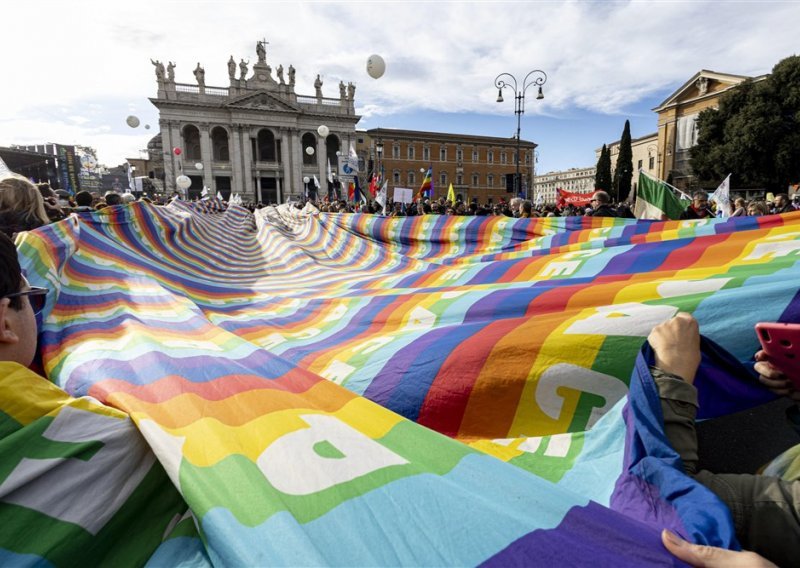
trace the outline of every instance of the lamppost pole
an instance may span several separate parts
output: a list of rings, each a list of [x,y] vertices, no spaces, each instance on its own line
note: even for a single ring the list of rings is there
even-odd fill
[[[522,87],[519,88],[517,80],[514,76],[508,73],[502,73],[496,77],[494,82],[498,90],[497,103],[503,103],[502,89],[507,88],[511,88],[514,93],[515,105],[515,113],[517,117],[517,128],[516,137],[517,141],[516,156],[516,171],[514,183],[514,190],[515,196],[519,194],[520,172],[521,119],[522,114],[524,114],[525,100],[525,94],[528,88],[532,86],[538,86],[537,100],[544,99],[542,85],[546,83],[547,77],[546,73],[541,70],[533,70],[527,74],[522,82]],[[528,192],[526,192],[526,198],[528,198]]]

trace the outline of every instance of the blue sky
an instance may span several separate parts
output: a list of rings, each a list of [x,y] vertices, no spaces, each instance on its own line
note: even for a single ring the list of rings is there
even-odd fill
[[[594,165],[594,149],[619,137],[626,119],[630,119],[634,138],[656,131],[656,117],[650,110],[701,69],[745,75],[765,74],[782,58],[796,54],[800,1],[647,1],[365,2],[315,2],[143,0],[133,2],[29,0],[4,7],[4,17],[15,23],[0,33],[0,65],[4,87],[0,92],[0,145],[56,142],[96,147],[100,161],[111,166],[135,156],[157,130],[157,112],[147,99],[155,95],[156,83],[151,59],[177,62],[176,81],[194,83],[191,70],[201,61],[208,86],[227,86],[227,58],[255,60],[255,41],[267,38],[267,63],[297,68],[297,94],[312,94],[315,75],[322,75],[324,96],[338,96],[338,81],[356,83],[356,110],[364,116],[358,128],[386,127],[511,137],[517,127],[510,92],[499,105],[493,79],[503,71],[521,78],[531,69],[544,69],[548,75],[543,102],[529,94],[522,126],[522,138],[539,143],[539,172]],[[376,81],[366,74],[366,59],[375,52],[387,62],[386,74]],[[124,123],[130,113],[140,118],[142,124],[134,130]]]

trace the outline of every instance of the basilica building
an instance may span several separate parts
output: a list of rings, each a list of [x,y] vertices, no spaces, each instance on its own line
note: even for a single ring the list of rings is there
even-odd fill
[[[231,56],[227,63],[229,80],[227,88],[205,85],[205,71],[199,61],[194,69],[195,83],[178,83],[175,79],[176,63],[153,61],[157,82],[157,96],[149,100],[158,108],[165,187],[167,191],[177,190],[176,177],[186,174],[191,180],[187,198],[199,197],[204,187],[227,198],[234,192],[246,200],[268,204],[285,202],[289,198],[302,196],[309,184],[303,180],[319,180],[323,192],[326,188],[328,165],[337,173],[356,137],[355,127],[359,119],[354,106],[355,84],[339,82],[337,98],[323,97],[321,77],[317,75],[314,95],[300,95],[295,92],[295,68],[279,65],[274,71],[267,61],[265,41],[256,43],[256,61],[252,66],[243,58],[238,62]]]

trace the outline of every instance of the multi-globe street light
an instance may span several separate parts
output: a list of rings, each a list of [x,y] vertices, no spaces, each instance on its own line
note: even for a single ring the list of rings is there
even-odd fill
[[[546,73],[541,70],[533,70],[527,74],[525,78],[522,82],[522,88],[520,89],[516,78],[512,75],[508,73],[502,73],[495,78],[495,85],[498,89],[498,93],[497,102],[501,104],[504,100],[502,94],[503,88],[512,88],[514,93],[515,105],[514,111],[517,116],[517,127],[516,138],[517,142],[516,155],[516,172],[514,182],[514,191],[515,195],[519,195],[520,171],[520,165],[521,115],[524,114],[525,100],[525,94],[528,88],[532,86],[537,86],[538,88],[536,99],[540,100],[544,98],[542,85],[546,83],[547,77]],[[529,198],[528,192],[526,190],[526,198]]]

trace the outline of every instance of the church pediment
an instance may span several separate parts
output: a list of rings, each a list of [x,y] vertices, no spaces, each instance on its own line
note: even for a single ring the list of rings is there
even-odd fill
[[[281,99],[265,91],[258,91],[260,92],[251,93],[244,95],[233,101],[229,102],[226,106],[232,109],[244,109],[270,111],[299,112],[299,109],[287,101]]]
[[[750,78],[746,76],[727,74],[706,70],[702,70],[697,73],[672,94],[657,107],[653,111],[658,112],[667,108],[718,94],[731,88]],[[758,77],[757,80],[763,77]]]

